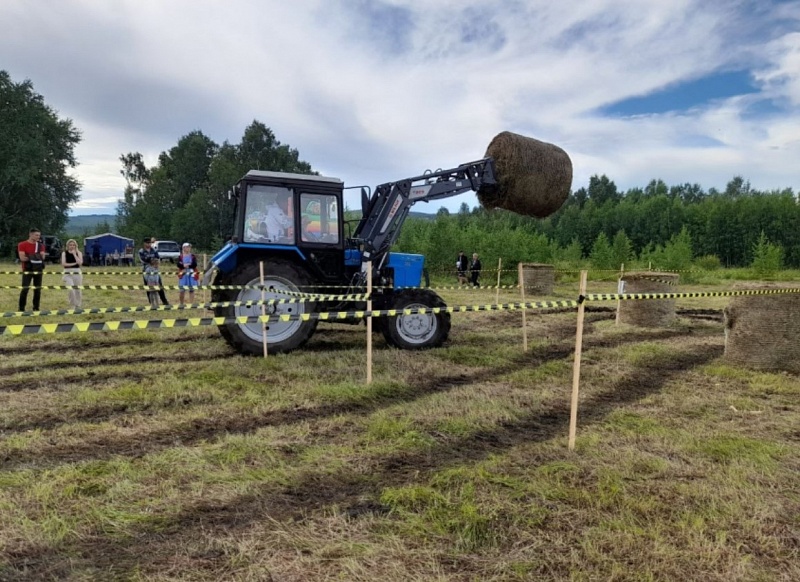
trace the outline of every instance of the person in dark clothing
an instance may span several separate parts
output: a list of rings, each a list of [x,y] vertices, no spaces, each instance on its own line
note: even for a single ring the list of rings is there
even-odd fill
[[[29,289],[30,285],[34,287],[32,305],[33,311],[39,311],[44,262],[47,255],[45,245],[40,241],[41,233],[36,227],[29,230],[29,239],[18,243],[18,255],[22,271],[22,287],[19,298],[19,311],[25,311]]]
[[[148,286],[148,282],[144,274],[144,273],[151,264],[152,259],[156,258],[160,258],[157,251],[151,247],[152,239],[148,237],[143,240],[143,247],[138,252],[139,259],[142,266],[144,284]],[[163,288],[159,288],[158,292],[162,305],[168,306],[169,304],[165,292]],[[163,285],[159,275],[159,287]]]
[[[97,240],[94,240],[91,246],[91,266],[97,266],[101,264],[101,246]]]
[[[469,268],[469,261],[466,255],[463,250],[460,251],[456,261],[457,275],[459,284],[462,285],[467,284],[468,280],[467,276],[467,272]]]
[[[471,280],[471,284],[474,286],[479,286],[479,279],[482,268],[481,262],[477,253],[473,253],[472,257],[472,261],[470,266]]]

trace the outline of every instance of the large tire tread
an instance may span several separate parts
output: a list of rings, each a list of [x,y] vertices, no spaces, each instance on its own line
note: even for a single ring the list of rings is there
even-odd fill
[[[265,272],[269,274],[266,278],[267,283],[272,278],[282,279],[306,291],[312,283],[308,274],[300,267],[290,262],[281,260],[265,262]],[[224,339],[237,351],[246,355],[261,355],[263,351],[263,344],[246,335],[240,326],[232,323],[220,325],[219,330]],[[315,331],[318,320],[312,319],[301,324],[295,333],[279,342],[275,341],[268,341],[268,353],[286,353],[299,348],[306,344]],[[258,263],[249,262],[239,266],[231,275],[225,278],[225,282],[219,284],[234,285],[246,285],[259,278],[260,272]],[[215,301],[238,301],[242,291],[231,290],[216,292]],[[235,307],[220,307],[215,309],[215,315],[223,317],[235,317]],[[313,304],[310,310],[314,310]]]
[[[444,313],[435,314],[436,328],[432,336],[422,343],[409,342],[398,329],[398,318],[404,316],[388,317],[379,325],[388,345],[402,349],[413,350],[422,350],[440,347],[448,338],[451,327],[450,313]],[[446,307],[446,303],[435,292],[428,290],[406,290],[396,294],[392,302],[392,308],[403,309],[412,306],[423,306],[428,308],[441,307]]]

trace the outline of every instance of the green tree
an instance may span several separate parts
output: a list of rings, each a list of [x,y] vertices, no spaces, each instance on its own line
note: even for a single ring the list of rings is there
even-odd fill
[[[619,266],[615,264],[614,253],[608,238],[603,231],[597,237],[593,245],[590,255],[590,259],[592,266],[596,269],[612,269]]]
[[[612,244],[612,253],[614,264],[619,265],[630,262],[633,257],[632,245],[624,230],[619,230],[614,237]]]
[[[673,236],[670,240],[664,247],[661,267],[670,270],[677,270],[688,269],[691,265],[693,256],[691,236],[685,226],[679,234]]]
[[[77,164],[73,149],[80,141],[80,134],[70,119],[61,119],[53,109],[44,102],[44,98],[35,92],[30,80],[14,83],[6,71],[0,71],[0,165],[0,242],[4,241],[12,248],[14,241],[25,239],[30,227],[36,226],[45,232],[58,233],[66,226],[68,209],[79,199],[79,182],[67,172]]]
[[[772,244],[762,230],[757,241],[754,246],[753,253],[754,257],[752,262],[751,267],[756,274],[762,277],[770,276],[783,268],[783,257],[784,253],[783,249],[780,245]]]
[[[122,168],[121,172],[127,182],[123,197],[118,206],[117,221],[119,231],[138,240],[145,236],[169,237],[181,241],[191,241],[197,249],[212,249],[218,246],[226,235],[232,234],[234,201],[227,195],[231,188],[248,170],[254,169],[308,174],[314,173],[309,164],[299,159],[298,151],[279,142],[272,131],[261,122],[255,121],[245,129],[240,145],[233,145],[226,142],[219,146],[201,132],[194,131],[182,137],[176,146],[160,155],[157,165],[149,169],[145,166],[140,153],[131,153],[121,156]]]

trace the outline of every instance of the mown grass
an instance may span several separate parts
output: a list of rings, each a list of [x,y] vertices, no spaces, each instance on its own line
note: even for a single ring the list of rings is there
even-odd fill
[[[663,331],[614,325],[612,312],[587,313],[576,452],[566,450],[576,315],[530,311],[528,317],[529,351],[522,353],[519,312],[454,314],[450,341],[441,349],[418,353],[391,350],[376,336],[373,384],[365,384],[364,327],[322,326],[304,351],[265,359],[240,357],[210,328],[0,337],[0,580],[675,580],[800,580],[800,432],[800,378],[731,368],[722,357],[722,323],[683,317]],[[494,303],[495,291],[453,290],[442,293],[450,304]],[[144,298],[119,292],[109,301],[136,301]],[[556,293],[573,298],[572,281]],[[514,301],[514,291],[502,291],[500,301]]]

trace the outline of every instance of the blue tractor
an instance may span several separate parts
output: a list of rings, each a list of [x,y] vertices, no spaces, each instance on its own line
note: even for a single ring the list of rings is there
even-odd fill
[[[409,211],[415,202],[439,199],[496,184],[493,158],[487,158],[456,167],[377,186],[374,192],[361,188],[362,210],[361,220],[344,223],[343,181],[331,177],[251,170],[231,190],[237,205],[233,237],[215,256],[205,274],[203,284],[241,287],[233,290],[215,289],[211,298],[216,302],[233,302],[231,306],[217,307],[214,314],[227,318],[219,330],[229,343],[243,354],[262,353],[262,325],[255,317],[261,315],[261,266],[263,262],[266,299],[287,300],[310,294],[363,295],[367,288],[367,265],[372,265],[374,290],[371,297],[374,310],[446,307],[444,301],[433,290],[420,288],[425,258],[420,255],[390,253]],[[448,338],[451,316],[447,313],[411,313],[373,320],[389,344],[399,348],[417,350],[439,346]],[[306,344],[320,322],[318,317],[291,317],[268,323],[266,329],[270,352],[288,352]],[[361,299],[338,302],[276,302],[267,306],[266,314],[298,316],[324,311],[333,312],[363,310],[367,304]]]

